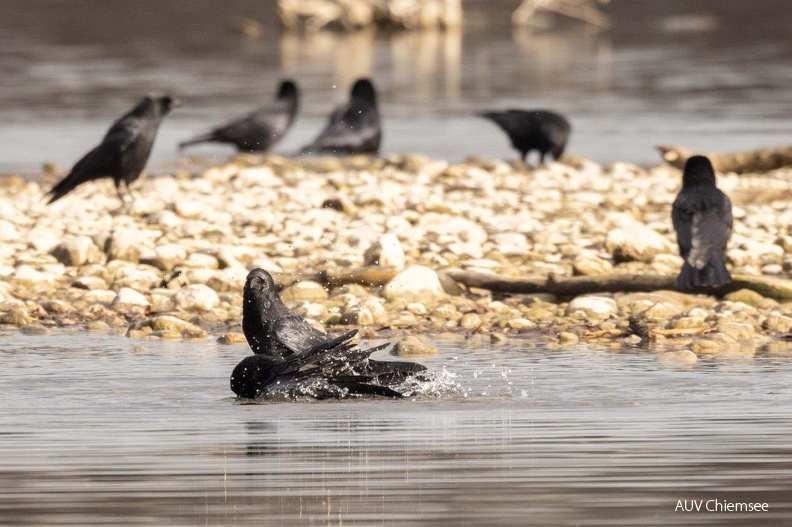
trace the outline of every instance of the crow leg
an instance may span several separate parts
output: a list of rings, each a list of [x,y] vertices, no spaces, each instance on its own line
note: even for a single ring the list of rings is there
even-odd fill
[[[135,200],[135,196],[132,192],[129,185],[130,185],[129,182],[125,181],[124,180],[123,185],[126,191],[126,193],[130,201],[131,202]]]
[[[122,191],[121,185],[121,181],[119,180],[114,180],[115,188],[119,199],[122,203],[123,205],[125,202],[124,197]]]
[[[125,180],[115,181],[115,184],[118,197],[121,201],[121,205],[120,210],[128,213],[131,209],[131,205],[132,197],[129,190],[128,185]],[[123,192],[125,187],[126,193]]]
[[[545,163],[545,157],[546,153],[544,151],[540,151],[540,155],[539,162],[538,166],[543,166]]]

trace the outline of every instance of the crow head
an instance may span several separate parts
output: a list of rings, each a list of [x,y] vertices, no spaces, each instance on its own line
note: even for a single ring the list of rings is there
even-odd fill
[[[364,102],[372,106],[376,106],[377,98],[375,88],[370,80],[366,78],[355,81],[351,91],[351,96],[353,100]]]
[[[277,98],[280,99],[290,99],[298,97],[298,89],[296,84],[291,80],[284,80],[279,87]]]
[[[686,162],[683,173],[683,187],[688,187],[697,185],[712,186],[716,186],[716,176],[712,165],[708,157],[697,155],[689,158]]]
[[[159,110],[160,115],[165,115],[173,109],[180,107],[182,104],[180,100],[171,96],[168,95],[157,98],[156,100]]]

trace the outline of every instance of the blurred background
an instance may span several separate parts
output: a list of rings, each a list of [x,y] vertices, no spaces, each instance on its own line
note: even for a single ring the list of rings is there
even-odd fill
[[[473,117],[474,111],[515,107],[552,109],[568,115],[574,127],[568,151],[604,163],[620,160],[644,164],[660,162],[653,146],[665,142],[701,149],[730,150],[792,143],[792,11],[785,0],[611,0],[603,9],[609,21],[608,28],[551,15],[526,26],[513,25],[511,17],[521,0],[462,0],[464,16],[461,28],[390,31],[368,28],[352,31],[288,32],[281,27],[276,0],[3,0],[0,4],[0,170],[36,174],[44,161],[69,166],[100,140],[112,121],[148,92],[171,92],[186,103],[165,121],[153,154],[154,165],[178,158],[177,142],[270,101],[280,77],[294,77],[303,89],[303,103],[297,123],[274,153],[291,153],[315,136],[333,105],[345,99],[351,83],[359,76],[371,76],[380,90],[385,130],[383,153],[421,153],[455,161],[474,155],[515,159],[506,137],[492,123]],[[203,146],[189,152],[221,161],[234,151],[224,146]]]

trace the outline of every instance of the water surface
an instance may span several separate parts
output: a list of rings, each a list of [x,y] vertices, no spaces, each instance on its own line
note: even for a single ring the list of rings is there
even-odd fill
[[[465,0],[466,20],[462,31],[382,34],[366,31],[351,34],[281,35],[272,1],[252,0],[140,0],[132,3],[124,0],[4,0],[0,5],[0,63],[3,69],[0,99],[0,169],[33,174],[46,160],[69,166],[100,139],[110,124],[144,93],[169,91],[187,103],[166,120],[154,151],[154,164],[179,158],[177,142],[269,101],[280,77],[294,77],[303,88],[305,98],[297,125],[276,151],[289,155],[317,135],[333,105],[345,99],[348,88],[358,76],[371,75],[381,91],[385,122],[384,153],[421,153],[457,161],[471,155],[515,158],[507,140],[492,123],[473,117],[475,112],[490,108],[545,107],[567,113],[574,126],[569,152],[605,163],[620,160],[651,164],[659,161],[654,145],[671,142],[695,148],[730,150],[792,143],[792,42],[788,37],[792,14],[784,0],[613,0],[609,6],[613,27],[600,33],[577,23],[544,30],[513,29],[508,19],[518,0]],[[232,29],[239,17],[259,21],[264,31],[261,39],[247,39]],[[219,162],[227,158],[232,148],[201,147],[191,151]]]
[[[352,523],[390,525],[445,525],[570,524],[591,525],[700,524],[739,525],[779,524],[792,519],[792,492],[790,355],[761,353],[754,358],[701,361],[695,366],[665,365],[651,351],[616,353],[581,349],[547,350],[525,341],[493,347],[483,341],[439,341],[440,354],[419,359],[444,379],[443,393],[401,401],[375,400],[239,404],[228,389],[229,371],[247,353],[246,346],[223,346],[213,343],[145,342],[146,351],[133,351],[138,342],[117,336],[55,335],[36,337],[8,334],[0,336],[0,436],[0,524],[339,525]],[[673,513],[678,499],[704,499],[769,502],[771,512],[761,515]]]

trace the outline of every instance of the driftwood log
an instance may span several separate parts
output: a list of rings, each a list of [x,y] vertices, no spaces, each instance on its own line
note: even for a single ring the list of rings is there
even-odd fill
[[[278,0],[278,11],[283,26],[290,31],[295,31],[302,27],[311,32],[329,28],[337,28],[349,31],[356,30],[369,26],[380,26],[401,29],[452,28],[462,26],[462,9],[461,0]]]
[[[777,147],[728,153],[721,153],[698,151],[672,146],[656,146],[664,161],[673,166],[682,169],[687,159],[695,155],[706,155],[711,160],[716,171],[720,172],[749,173],[764,172],[792,166],[792,146],[786,147]]]
[[[395,269],[372,266],[353,269],[330,269],[313,272],[297,273],[273,273],[273,278],[280,289],[301,281],[313,281],[333,287],[351,284],[356,284],[376,287],[385,285],[397,275],[399,271]]]
[[[533,294],[544,293],[567,297],[593,293],[636,292],[650,292],[662,290],[685,292],[676,287],[676,276],[652,275],[608,275],[577,277],[559,277],[555,276],[543,277],[511,278],[488,273],[472,272],[457,270],[450,270],[445,273],[461,285],[504,293]],[[695,291],[697,293],[721,296],[742,289],[752,290],[766,297],[781,301],[792,301],[792,280],[788,280],[765,276],[735,275],[731,283],[719,289]]]
[[[535,15],[540,12],[553,13],[582,21],[595,26],[605,28],[611,26],[608,17],[599,9],[598,4],[605,4],[610,0],[524,0],[512,16],[512,22],[517,25],[525,26],[534,24]]]

